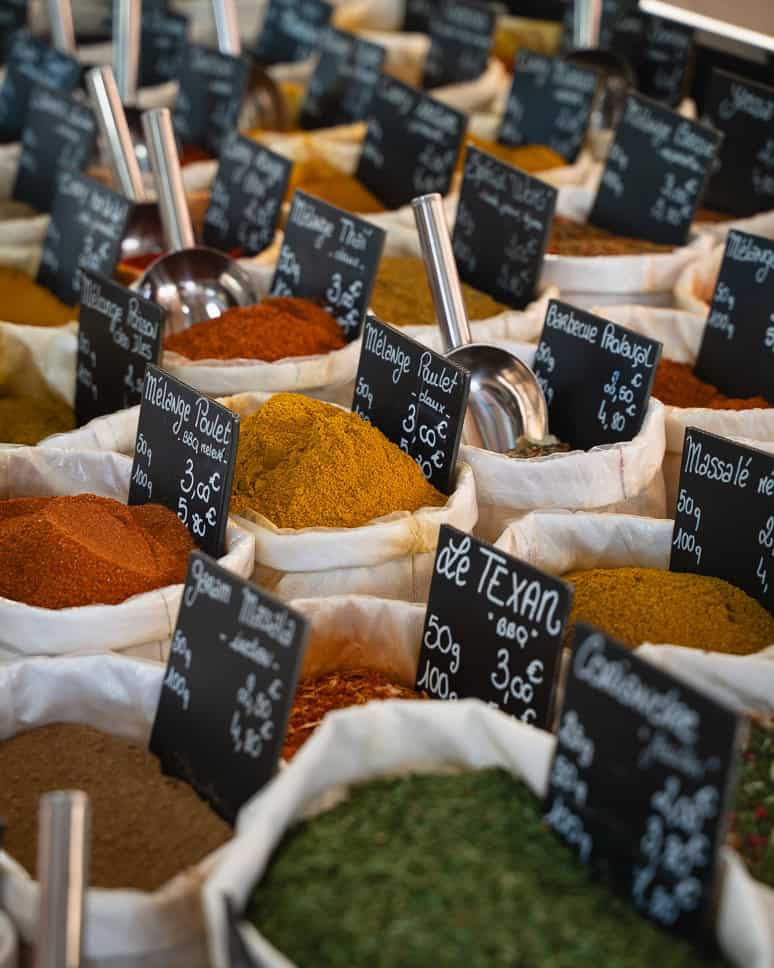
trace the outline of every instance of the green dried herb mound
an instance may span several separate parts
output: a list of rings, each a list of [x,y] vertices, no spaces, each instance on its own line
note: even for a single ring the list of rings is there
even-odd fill
[[[500,769],[443,776],[418,776],[372,782],[352,789],[350,798],[330,811],[294,827],[281,844],[251,901],[248,916],[259,931],[298,966],[429,968],[509,966],[527,968],[682,968],[724,964],[702,960],[688,944],[678,941],[640,917],[629,904],[592,879],[574,855],[543,826],[539,802],[522,783]]]
[[[774,888],[774,719],[753,723],[748,747],[742,757],[732,829],[730,840],[744,858],[753,877]]]

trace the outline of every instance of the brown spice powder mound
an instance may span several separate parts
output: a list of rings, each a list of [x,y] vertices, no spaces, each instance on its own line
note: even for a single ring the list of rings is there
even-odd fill
[[[615,234],[591,224],[578,222],[562,216],[556,216],[553,221],[547,248],[548,253],[566,256],[600,256],[658,254],[674,251],[672,246]]]
[[[310,737],[327,713],[337,709],[366,704],[373,700],[402,699],[427,699],[426,695],[392,681],[386,676],[373,670],[352,670],[328,674],[301,682],[297,689],[290,715],[283,753],[284,759],[290,759]]]
[[[755,396],[748,398],[730,398],[718,391],[716,387],[699,379],[688,364],[679,363],[662,358],[656,372],[652,395],[666,405],[688,408],[696,407],[700,408],[734,410],[765,409],[771,405],[763,396]]]
[[[132,888],[151,892],[199,861],[228,840],[232,830],[183,782],[161,774],[157,758],[141,746],[82,725],[54,724],[34,729],[0,743],[0,815],[8,822],[3,848],[33,876],[36,872],[38,800],[43,793],[61,789],[83,789],[91,798],[92,822],[91,885],[103,888]]]
[[[193,547],[192,537],[174,513],[159,505],[128,507],[114,500],[90,494],[45,498],[22,498],[0,501],[0,596],[37,607],[56,609],[97,604],[116,604],[136,594],[184,581],[188,556]]]

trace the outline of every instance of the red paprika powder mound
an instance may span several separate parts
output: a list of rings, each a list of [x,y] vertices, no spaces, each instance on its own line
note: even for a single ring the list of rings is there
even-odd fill
[[[731,410],[766,409],[771,405],[762,395],[748,398],[730,398],[719,392],[716,387],[699,379],[689,365],[662,359],[657,368],[652,395],[666,405],[687,408],[703,408],[723,410]]]
[[[158,504],[128,507],[116,501],[91,494],[71,496],[0,500],[0,596],[33,606],[52,609],[102,604],[116,604],[134,595],[184,581],[188,556],[194,545],[190,534],[174,513]]]
[[[292,297],[270,297],[255,305],[229,309],[222,316],[195,325],[168,337],[165,342],[165,348],[192,360],[213,359],[250,359],[271,362],[290,357],[324,354],[344,347],[345,341],[341,327],[329,313],[309,300]]]
[[[376,671],[360,669],[333,673],[302,681],[297,689],[290,715],[283,752],[284,759],[290,759],[311,736],[326,714],[334,710],[368,703],[373,700],[402,699],[427,699],[426,695],[392,681],[386,676]]]

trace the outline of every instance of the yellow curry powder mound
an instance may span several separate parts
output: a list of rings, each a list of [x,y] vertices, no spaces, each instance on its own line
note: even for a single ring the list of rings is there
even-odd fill
[[[530,173],[535,173],[551,170],[566,165],[565,158],[547,145],[533,144],[512,146],[490,141],[470,133],[465,136],[465,144],[473,146],[496,157],[501,161],[519,168],[523,171]],[[458,169],[464,164],[465,151],[462,151],[458,160]]]
[[[0,266],[0,320],[16,324],[38,326],[53,326],[62,325],[77,318],[77,309],[66,305],[45,288],[39,285],[26,273],[21,270]]]
[[[370,301],[373,312],[381,319],[395,326],[422,325],[436,325],[436,318],[433,303],[424,265],[420,258],[401,257],[382,257]],[[466,284],[462,284],[463,297],[469,320],[480,320],[499,315],[507,308],[488,295]]]
[[[74,428],[75,418],[73,410],[63,402],[55,400],[41,399],[25,396],[0,397],[0,442],[33,445],[50,435],[65,432]]]
[[[570,620],[570,629],[578,621],[592,623],[631,648],[646,642],[669,644],[740,655],[754,653],[774,643],[774,618],[755,600],[732,584],[717,578],[652,569],[630,568],[595,569],[567,574],[564,578],[575,585],[575,595]]]
[[[357,527],[379,517],[398,511],[412,512],[424,506],[442,506],[448,499],[427,482],[417,464],[366,420],[356,414],[301,395],[282,393],[275,395],[254,414],[242,420],[231,510],[237,514],[249,510],[259,513],[281,528],[299,529],[311,527]]]

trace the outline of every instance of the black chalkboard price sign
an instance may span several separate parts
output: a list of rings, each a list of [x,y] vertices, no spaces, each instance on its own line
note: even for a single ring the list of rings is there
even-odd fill
[[[76,58],[48,46],[24,29],[15,33],[7,59],[5,80],[0,88],[0,142],[17,141],[21,136],[30,97],[34,88],[40,85],[47,86],[64,94],[73,91],[80,83],[81,67]]]
[[[357,178],[389,209],[399,208],[418,195],[436,192],[445,195],[449,190],[466,129],[467,119],[464,114],[393,78],[383,75],[371,106],[367,132],[357,170]]]
[[[76,421],[79,426],[96,417],[130,407],[140,402],[146,364],[158,362],[166,312],[158,304],[145,300],[136,293],[97,273],[82,268],[80,276],[81,281],[75,400]]]
[[[313,129],[360,121],[367,117],[380,77],[386,54],[385,48],[350,33],[328,26],[322,31],[318,48],[319,59],[308,85],[305,98],[301,108],[299,123],[302,128]]]
[[[203,236],[205,244],[224,251],[240,248],[246,256],[258,254],[270,245],[274,237],[292,167],[290,160],[260,145],[253,140],[233,133],[224,142],[208,208],[204,219]]]
[[[289,715],[308,634],[307,619],[261,589],[226,570],[205,554],[191,553],[188,571],[150,740],[150,750],[159,758],[163,771],[186,781],[226,820],[233,824],[241,806],[274,776],[281,754]]]
[[[616,21],[612,32],[611,47],[628,59],[634,68],[637,76],[637,89],[643,94],[672,107],[676,107],[686,92],[687,77],[692,57],[694,34],[692,28],[633,9],[628,11]]]
[[[352,406],[352,410],[371,422],[417,462],[425,477],[442,493],[451,494],[455,484],[457,457],[469,392],[470,374],[465,370],[369,314],[363,327],[363,338]]]
[[[709,933],[716,882],[718,852],[724,841],[730,796],[735,778],[740,720],[734,712],[636,655],[593,627],[577,623],[545,804],[545,819],[554,832],[578,853],[582,861],[612,880],[643,915],[669,930],[702,944]]]
[[[473,80],[482,75],[486,69],[493,40],[495,21],[495,11],[485,4],[466,0],[444,0],[432,14],[429,24],[430,46],[424,68],[423,85],[426,89]]]
[[[239,415],[149,363],[145,371],[131,477],[128,504],[160,503],[177,513],[201,549],[217,558],[223,554],[239,434]]]
[[[445,524],[440,530],[416,677],[416,688],[437,699],[478,698],[540,728],[549,728],[554,684],[572,597],[572,586]]]
[[[188,45],[185,49],[180,69],[179,89],[173,113],[173,123],[176,136],[183,145],[197,145],[217,156],[220,152],[224,138],[236,129],[249,70],[247,60],[198,45]]]
[[[618,234],[633,236],[668,245],[683,245],[687,240],[696,207],[703,193],[722,135],[713,129],[686,119],[654,102],[636,95],[629,94],[609,152],[597,194],[589,218],[590,223]]]
[[[139,83],[141,87],[149,87],[177,80],[187,41],[189,24],[186,15],[159,7],[152,6],[142,12],[140,59],[139,66]]]
[[[730,397],[746,397],[761,395],[774,402],[774,270],[774,241],[762,237],[733,230],[728,232],[725,250],[714,292],[700,350],[694,371],[699,378],[713,385]]]
[[[574,448],[587,449],[598,445],[630,440],[639,432],[646,414],[662,344],[567,303],[550,300],[535,358],[534,371],[546,398],[551,432]]]
[[[690,427],[685,434],[669,570],[709,575],[725,580],[749,593],[774,615],[774,455],[738,444],[730,440]]]
[[[14,199],[24,202],[43,212],[50,211],[56,192],[58,178],[61,168],[82,171],[87,167],[95,146],[97,133],[95,118],[90,108],[68,96],[45,87],[37,87],[32,92],[21,142],[21,153],[12,195]]]
[[[548,57],[523,49],[518,52],[514,67],[513,79],[502,122],[497,135],[498,141],[507,145],[546,144],[570,162],[575,160],[585,140],[599,76],[595,70],[567,62],[557,57]]]
[[[468,145],[452,241],[456,264],[463,281],[490,295],[499,302],[521,310],[532,300],[540,273],[558,193],[557,189]]]
[[[284,232],[284,237],[271,287],[271,295],[303,297],[318,302],[337,319],[348,342],[358,338],[369,302],[385,240],[384,230],[343,210],[337,208],[301,191],[295,191]]]
[[[414,32],[427,34],[429,32],[431,17],[438,4],[438,0],[406,0],[403,19],[401,29],[407,32]]]
[[[59,175],[49,226],[44,241],[37,281],[51,291],[62,301],[69,305],[77,304],[80,294],[80,269],[85,268],[111,276],[118,261],[121,243],[134,207],[126,198],[85,175],[63,169]]]
[[[715,70],[712,74],[705,104],[704,116],[706,121],[725,135],[718,154],[717,165],[711,176],[704,201],[708,207],[743,217],[774,209],[774,87],[759,84],[720,70]]]
[[[257,63],[267,66],[280,63],[292,63],[305,60],[313,54],[320,40],[321,31],[330,22],[333,6],[323,0],[269,0],[263,24],[254,46],[253,55]]]

